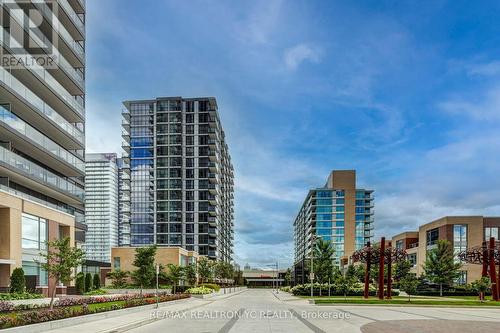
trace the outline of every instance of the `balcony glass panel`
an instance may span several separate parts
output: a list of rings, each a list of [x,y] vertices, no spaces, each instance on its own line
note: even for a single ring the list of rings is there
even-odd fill
[[[40,145],[48,151],[72,165],[80,171],[84,172],[85,168],[84,162],[48,138],[40,132],[19,118],[8,110],[4,106],[0,105],[0,121]]]
[[[0,67],[0,80],[22,97],[28,101],[40,111],[60,127],[64,131],[81,143],[84,143],[84,135],[80,130],[71,124],[61,116],[40,98],[2,67]]]
[[[28,175],[38,180],[70,194],[78,198],[83,201],[84,199],[84,189],[77,186],[43,168],[24,158],[0,146],[0,161],[10,166],[10,167]]]

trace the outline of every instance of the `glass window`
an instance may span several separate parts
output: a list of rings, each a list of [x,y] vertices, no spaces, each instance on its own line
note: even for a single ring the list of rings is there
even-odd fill
[[[492,237],[493,237],[497,240],[499,240],[499,228],[497,227],[485,227],[484,230],[485,240],[487,241]]]
[[[330,236],[332,232],[332,230],[330,229],[317,229],[317,235],[324,236]]]
[[[317,192],[316,196],[320,198],[328,198],[332,197],[332,192],[330,191],[317,191]]]
[[[454,225],[453,228],[453,240],[454,252],[456,256],[458,253],[467,249],[467,225]]]
[[[426,232],[426,236],[427,246],[431,246],[436,244],[439,238],[439,229],[435,228],[436,229],[429,230]]]
[[[22,248],[27,249],[35,249],[42,250],[46,249],[47,233],[47,221],[38,217],[26,214],[23,214],[22,219]]]
[[[120,270],[120,257],[114,257],[113,260],[113,264],[114,270]]]

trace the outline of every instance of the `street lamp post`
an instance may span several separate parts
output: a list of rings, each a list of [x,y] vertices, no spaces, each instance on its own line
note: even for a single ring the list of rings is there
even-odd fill
[[[315,277],[314,274],[314,265],[313,267],[314,261],[314,248],[317,237],[318,236],[314,235],[311,238],[312,243],[311,250],[311,266],[310,279],[311,289],[310,287],[311,297],[313,297],[313,285]]]
[[[159,306],[159,297],[158,293],[159,285],[159,273],[160,267],[158,263],[156,265],[156,308],[160,307]]]

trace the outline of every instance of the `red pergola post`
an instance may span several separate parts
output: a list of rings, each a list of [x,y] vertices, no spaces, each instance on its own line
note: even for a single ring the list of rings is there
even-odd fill
[[[380,248],[379,273],[379,283],[378,298],[381,300],[385,299],[384,298],[384,273],[385,253],[385,237],[382,237],[381,240]]]
[[[482,277],[486,277],[488,274],[488,267],[489,263],[488,254],[488,247],[486,241],[484,241],[482,247],[483,245],[482,262],[483,262],[482,269]]]
[[[494,301],[498,301],[499,297],[498,291],[498,287],[496,273],[496,266],[494,253],[495,249],[495,238],[491,237],[489,241],[489,261],[490,277],[491,281],[492,297]]]
[[[367,242],[367,248],[368,250],[366,264],[364,291],[364,298],[367,299],[369,298],[369,283],[370,279],[371,261],[371,255],[372,257],[371,250],[371,243],[369,242]]]
[[[388,258],[388,271],[387,290],[387,299],[391,299],[392,297],[392,244],[393,243],[389,242],[388,247],[389,247]]]

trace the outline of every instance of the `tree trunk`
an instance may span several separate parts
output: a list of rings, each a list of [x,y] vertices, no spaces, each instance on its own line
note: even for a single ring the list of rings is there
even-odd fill
[[[141,283],[140,288],[140,295],[142,298],[143,292],[143,286]]]
[[[440,283],[440,297],[444,296],[443,295],[443,285],[444,284]]]
[[[57,279],[56,282],[54,286],[54,288],[52,292],[50,304],[49,307],[50,305],[50,310],[53,310],[54,301],[55,295],[56,297],[57,285]]]

